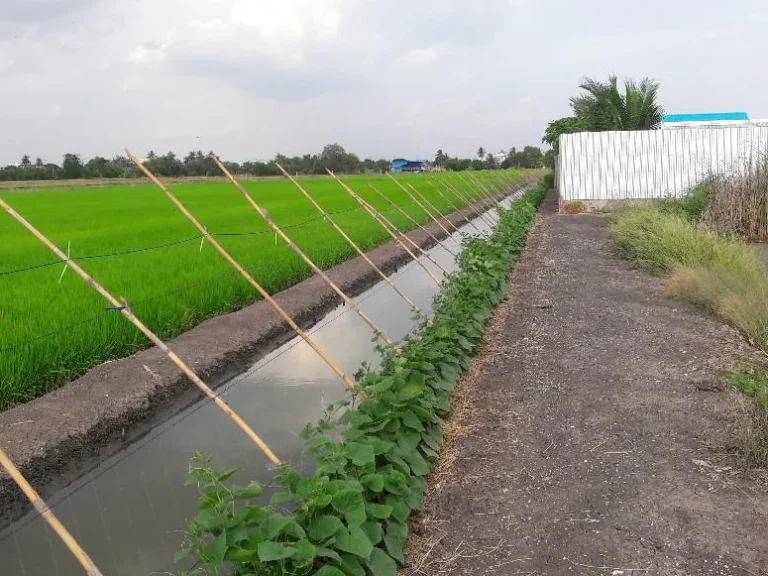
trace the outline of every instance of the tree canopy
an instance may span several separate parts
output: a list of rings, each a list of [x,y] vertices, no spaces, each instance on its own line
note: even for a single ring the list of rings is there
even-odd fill
[[[662,105],[658,101],[659,82],[648,78],[637,81],[625,78],[622,91],[615,75],[610,75],[607,82],[601,82],[587,77],[582,80],[579,87],[583,92],[569,100],[574,115],[551,121],[546,128],[542,141],[552,147],[554,154],[558,153],[559,137],[563,134],[587,131],[628,130],[647,130],[657,128],[661,122],[664,112]]]

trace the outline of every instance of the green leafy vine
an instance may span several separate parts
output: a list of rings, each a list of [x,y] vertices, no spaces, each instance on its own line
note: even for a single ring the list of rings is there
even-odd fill
[[[410,513],[422,507],[427,475],[442,443],[442,423],[449,410],[451,392],[480,342],[485,324],[495,306],[505,297],[508,270],[523,248],[527,232],[547,188],[543,183],[504,209],[499,208],[499,222],[489,239],[468,238],[459,257],[459,270],[445,281],[444,290],[434,298],[432,322],[423,324],[397,348],[382,348],[383,362],[375,371],[365,364],[356,376],[359,392],[329,406],[320,422],[307,425],[302,433],[306,454],[316,459],[316,472],[305,479],[291,465],[282,465],[275,478],[279,488],[266,506],[253,503],[263,489],[256,482],[241,487],[230,482],[235,470],[214,471],[210,459],[196,454],[187,481],[200,487],[200,511],[189,525],[185,547],[176,557],[193,557],[198,562],[191,574],[233,574],[239,576],[303,575],[332,576],[395,576],[398,563],[402,563]]]

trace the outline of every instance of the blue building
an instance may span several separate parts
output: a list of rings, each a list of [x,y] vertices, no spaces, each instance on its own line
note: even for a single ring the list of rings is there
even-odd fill
[[[391,161],[390,166],[390,172],[393,173],[422,172],[429,169],[429,162],[420,160],[414,161],[398,158]]]

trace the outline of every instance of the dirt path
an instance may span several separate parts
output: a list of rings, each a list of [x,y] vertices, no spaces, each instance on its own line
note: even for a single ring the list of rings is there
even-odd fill
[[[721,386],[711,375],[735,356],[749,353],[736,332],[696,309],[664,297],[659,281],[636,271],[610,254],[607,232],[597,216],[560,217],[554,214],[554,199],[548,197],[523,257],[512,273],[510,299],[497,310],[481,354],[457,390],[459,397],[423,515],[415,520],[406,574],[582,574],[743,575],[768,574],[768,495],[759,481],[743,479],[736,469],[732,448],[734,435],[744,419],[744,401],[737,392]]]

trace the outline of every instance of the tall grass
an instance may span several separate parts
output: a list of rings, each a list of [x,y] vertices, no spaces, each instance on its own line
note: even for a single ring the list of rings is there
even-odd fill
[[[711,179],[706,185],[709,192],[706,222],[712,227],[725,232],[738,235],[751,242],[768,242],[768,156],[763,156],[755,160],[747,161],[738,173]]]
[[[195,238],[198,233],[157,188],[139,185],[61,191],[3,192],[1,196],[66,252],[70,245],[72,257],[117,297],[124,296],[136,314],[163,338],[171,338],[209,317],[245,306],[258,298],[254,290],[208,245]],[[107,311],[105,302],[69,270],[62,276],[62,263],[12,274],[6,272],[55,262],[55,257],[5,212],[0,211],[0,410],[43,393],[101,362],[130,354],[149,342],[118,314]],[[230,184],[223,182],[171,184],[172,189],[217,239],[270,292],[281,290],[311,275],[311,269],[273,234]],[[243,182],[255,200],[265,207],[278,225],[289,227],[287,234],[323,269],[354,256],[353,251],[286,179]],[[335,182],[326,178],[303,179],[304,186],[364,250],[390,239],[387,233]],[[387,176],[346,177],[346,181],[403,230],[413,227],[407,219],[371,194],[367,184],[373,183],[421,223],[429,219]],[[450,206],[428,183],[429,175],[402,175],[445,212]],[[442,176],[464,191],[464,182],[448,172]],[[131,252],[187,239],[161,249]],[[521,173],[505,172],[509,180],[520,179]]]
[[[700,224],[692,223],[682,216],[671,213],[660,205],[627,210],[614,216],[610,225],[614,244],[619,254],[657,275],[667,275],[667,286],[669,293],[706,307],[737,328],[756,346],[768,352],[768,280],[752,250],[740,240],[720,235]]]

